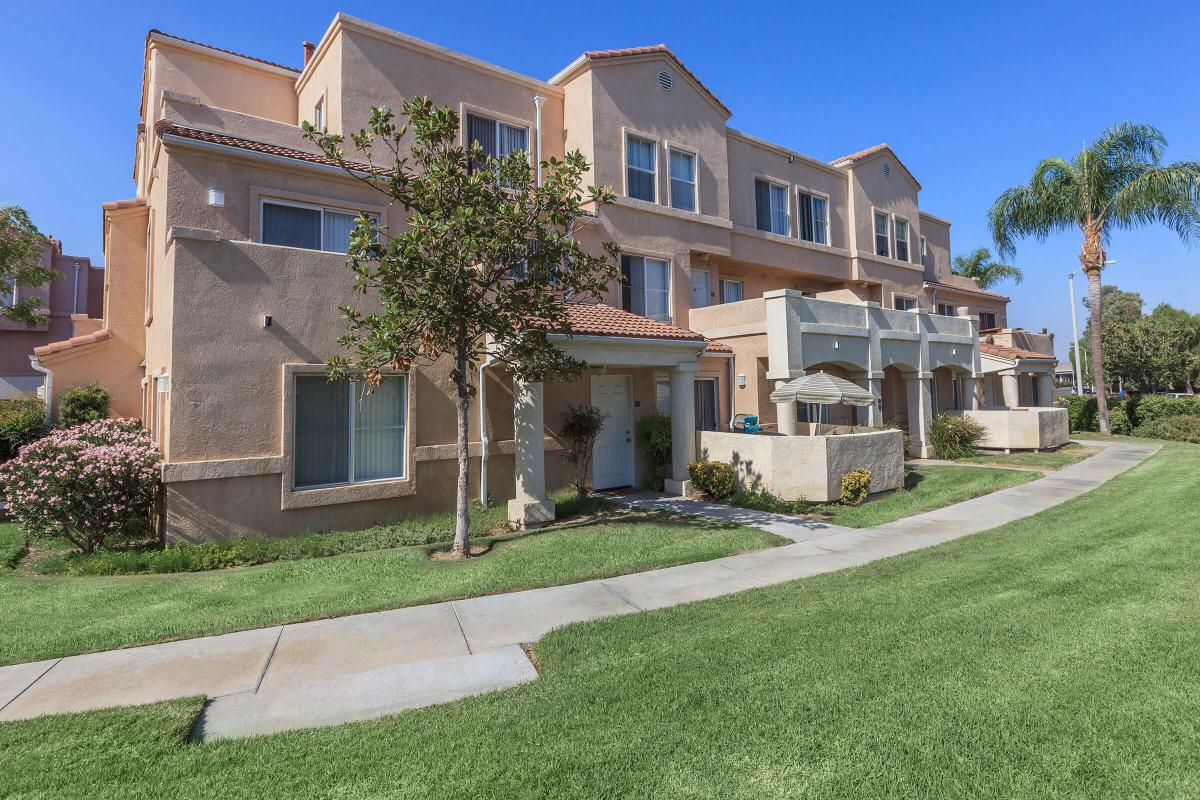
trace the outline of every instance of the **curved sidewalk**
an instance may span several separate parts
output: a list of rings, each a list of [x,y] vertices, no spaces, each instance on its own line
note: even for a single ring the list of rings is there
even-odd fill
[[[647,493],[617,499],[626,505],[714,518],[758,528],[793,540],[789,545],[680,566],[579,583],[62,658],[0,668],[0,722],[197,695],[209,696],[197,733],[205,739],[237,737],[368,719],[534,681],[537,673],[521,647],[566,624],[685,603],[828,572],[939,544],[1034,514],[1091,490],[1155,453],[1160,446],[1137,443],[1088,442],[1105,447],[1099,454],[1030,482],[870,529],[851,529],[808,520]]]

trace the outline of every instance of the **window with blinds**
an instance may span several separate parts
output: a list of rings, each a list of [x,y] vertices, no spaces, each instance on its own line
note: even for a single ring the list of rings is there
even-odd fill
[[[296,489],[398,478],[404,477],[407,412],[407,375],[388,376],[369,394],[365,394],[363,384],[349,381],[331,381],[324,375],[302,375],[295,378],[294,429],[294,485]]]
[[[627,193],[630,198],[655,202],[657,178],[656,165],[656,146],[654,142],[632,135],[628,135],[626,145],[627,173]]]
[[[339,209],[273,200],[263,200],[261,212],[261,243],[348,254],[351,234],[357,222],[357,213]],[[370,215],[372,220],[379,221],[375,215]]]
[[[669,301],[670,289],[670,266],[668,261],[640,256],[623,255],[621,259],[622,277],[622,308],[633,313],[659,321],[670,322],[671,318]]]
[[[764,179],[755,179],[756,224],[759,230],[784,235],[789,235],[788,201],[787,197],[788,191],[787,187]]]

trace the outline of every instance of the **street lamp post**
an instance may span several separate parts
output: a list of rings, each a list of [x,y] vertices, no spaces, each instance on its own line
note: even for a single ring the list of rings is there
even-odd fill
[[[1069,273],[1068,277],[1071,308],[1073,343],[1073,356],[1076,390],[1077,395],[1083,395],[1081,362],[1082,356],[1079,345],[1076,300],[1073,281],[1074,275],[1083,268],[1080,268]],[[1104,261],[1105,266],[1118,263],[1115,259]]]

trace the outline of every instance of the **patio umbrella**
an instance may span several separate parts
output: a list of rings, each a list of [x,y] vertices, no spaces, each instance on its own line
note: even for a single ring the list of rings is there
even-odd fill
[[[799,402],[826,405],[839,403],[854,406],[871,406],[875,401],[874,396],[867,390],[850,381],[822,372],[792,380],[770,394],[770,401],[774,403]]]

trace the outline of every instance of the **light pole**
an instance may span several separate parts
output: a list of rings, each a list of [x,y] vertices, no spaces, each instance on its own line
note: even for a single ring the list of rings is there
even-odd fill
[[[1073,281],[1074,275],[1083,269],[1082,267],[1069,273],[1068,278],[1071,309],[1073,342],[1073,360],[1077,395],[1083,395],[1081,363],[1082,356],[1079,345],[1076,303]],[[1114,259],[1104,261],[1105,266],[1118,262]]]

